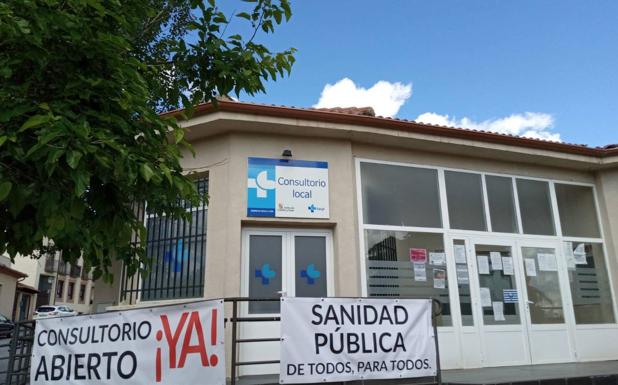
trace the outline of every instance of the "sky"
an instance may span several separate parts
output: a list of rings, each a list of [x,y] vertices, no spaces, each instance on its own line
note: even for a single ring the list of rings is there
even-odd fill
[[[267,93],[254,96],[241,95],[241,101],[277,104],[302,107],[372,106],[377,114],[438,124],[489,130],[544,139],[597,146],[618,142],[618,1],[526,0],[511,1],[503,0],[390,0],[386,1],[350,0],[292,0],[293,18],[270,35],[259,35],[258,40],[275,51],[293,47],[298,50],[291,76],[267,84]]]

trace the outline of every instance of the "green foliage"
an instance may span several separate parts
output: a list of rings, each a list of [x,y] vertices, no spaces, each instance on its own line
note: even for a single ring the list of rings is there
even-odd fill
[[[143,245],[130,243],[132,234],[144,236],[145,230],[134,214],[133,202],[148,202],[149,211],[186,218],[184,211],[175,204],[180,199],[197,204],[206,197],[200,196],[179,165],[182,154],[191,153],[183,131],[174,118],[158,113],[185,106],[187,118],[197,103],[212,100],[218,95],[265,92],[264,82],[289,74],[294,60],[293,49],[274,53],[255,41],[257,33],[272,33],[275,26],[291,18],[290,0],[249,0],[237,5],[244,9],[227,16],[213,1],[178,0],[5,0],[0,3],[0,253],[7,252],[13,258],[18,254],[39,256],[45,237],[53,240],[54,247],[62,250],[64,259],[71,263],[83,255],[86,265],[108,281],[112,279],[110,267],[114,260],[122,260],[132,273],[148,264]],[[246,33],[226,36],[226,28],[233,23],[246,23]]]

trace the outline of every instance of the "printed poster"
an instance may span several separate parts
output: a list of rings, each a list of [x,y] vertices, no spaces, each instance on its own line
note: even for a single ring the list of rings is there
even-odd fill
[[[483,274],[486,275],[490,274],[489,263],[488,256],[484,255],[477,255],[478,271],[479,274]]]
[[[466,251],[465,245],[454,245],[454,252],[455,260],[456,264],[467,264],[467,260]]]
[[[492,306],[491,293],[490,289],[486,287],[481,287],[480,290],[481,303],[482,307],[488,307]]]
[[[514,275],[514,271],[513,258],[511,257],[502,257],[503,274],[506,275]]]
[[[503,302],[494,302],[496,301],[492,302],[492,307],[494,315],[494,320],[497,321],[505,321],[504,312],[504,306]]]
[[[524,259],[526,274],[531,277],[537,276],[536,267],[536,263],[534,258],[526,258]]]
[[[492,270],[501,270],[503,269],[502,264],[502,260],[501,253],[499,252],[490,252],[491,266]]]
[[[424,263],[414,263],[413,265],[414,277],[415,281],[419,281],[423,282],[427,281],[426,267]]]
[[[537,255],[539,271],[558,271],[557,262],[555,255],[556,254],[542,253],[538,253]]]
[[[575,264],[579,264],[586,265],[587,263],[585,248],[585,244],[583,243],[579,243],[573,252],[575,263]]]
[[[433,269],[433,287],[439,289],[445,289],[446,287],[446,270],[442,269]]]
[[[427,263],[427,249],[419,248],[410,248],[409,251],[410,261],[414,263],[423,264]]]
[[[457,265],[456,267],[457,283],[461,285],[468,285],[469,283],[469,279],[468,270],[467,266],[463,265]]]
[[[430,264],[434,265],[441,266],[445,265],[446,261],[446,257],[444,252],[430,252],[429,254]]]

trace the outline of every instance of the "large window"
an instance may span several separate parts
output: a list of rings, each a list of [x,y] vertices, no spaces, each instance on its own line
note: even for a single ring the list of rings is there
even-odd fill
[[[455,229],[486,231],[486,227],[482,186],[481,175],[479,174],[445,171],[445,177],[449,216],[450,228]]]
[[[556,196],[559,213],[562,232],[564,236],[600,238],[600,231],[596,213],[596,209],[592,187],[557,183],[555,186]]]
[[[504,261],[511,267],[515,263],[523,263],[526,270],[525,285],[531,324],[561,324],[567,321],[566,308],[571,306],[568,296],[563,295],[559,270],[564,268],[564,262],[552,267],[550,262],[566,259],[577,324],[612,323],[616,322],[603,246],[603,240],[592,186],[511,176],[491,175],[477,172],[433,169],[408,165],[386,164],[368,161],[359,161],[360,177],[362,229],[366,267],[366,294],[375,297],[396,297],[437,298],[443,303],[442,316],[438,324],[445,326],[452,325],[451,304],[458,302],[462,326],[472,326],[476,323],[490,324],[521,324],[525,319],[519,312],[517,296],[524,290],[515,279],[515,275],[501,270],[477,271],[478,277],[470,276],[469,266],[494,259]],[[485,300],[481,314],[473,312],[470,284],[477,281],[481,290],[480,298]],[[477,232],[489,232],[507,240],[497,247],[490,242],[470,243],[473,237],[483,237]],[[457,287],[458,301],[449,298],[449,285]],[[565,250],[555,250],[555,240],[568,241]],[[537,242],[515,248],[506,244],[530,240]],[[453,264],[451,277],[447,273],[447,260]],[[449,239],[448,251],[445,256],[445,239]]]
[[[365,230],[367,261],[367,274],[368,296],[375,297],[436,298],[442,303],[442,314],[438,320],[438,324],[442,326],[452,325],[448,290],[447,269],[443,238],[442,234],[410,232],[399,232],[376,230]]]
[[[499,176],[494,176],[486,175],[486,184],[491,225],[493,232],[518,233],[518,226],[514,199],[512,178]]]
[[[365,223],[370,224],[404,226],[431,227],[436,228],[442,227],[437,170],[430,169],[369,163],[361,163],[362,194],[363,200],[363,216]]]
[[[567,256],[570,285],[574,311],[577,324],[588,324],[611,323],[615,322],[610,285],[602,245],[598,243],[565,242],[565,251]]]
[[[546,235],[555,235],[554,221],[553,217],[549,186],[549,183],[545,181],[522,179],[517,179],[517,186],[519,202],[523,231],[525,234]]]
[[[125,272],[122,289],[122,299],[133,303],[139,299],[143,301],[202,297],[204,285],[206,245],[207,208],[204,206],[194,207],[188,202],[178,202],[191,215],[192,221],[172,219],[168,217],[141,211],[144,219],[147,232],[146,245],[146,254],[150,261],[147,274],[141,280],[138,275],[130,276]],[[208,181],[205,177],[196,180],[196,187],[201,194],[207,194]]]

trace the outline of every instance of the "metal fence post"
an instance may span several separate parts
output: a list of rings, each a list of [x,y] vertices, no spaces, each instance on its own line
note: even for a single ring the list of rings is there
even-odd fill
[[[237,334],[237,300],[232,301],[233,306],[232,311],[232,339],[231,354],[232,358],[231,367],[231,374],[230,379],[231,385],[236,385],[236,376],[237,354],[236,348],[237,340],[236,342]]]

